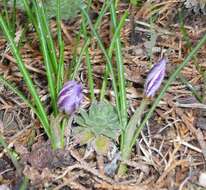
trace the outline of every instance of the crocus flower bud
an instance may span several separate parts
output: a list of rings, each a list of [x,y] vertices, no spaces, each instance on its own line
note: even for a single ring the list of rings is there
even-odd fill
[[[66,82],[59,94],[58,98],[58,102],[57,102],[59,110],[68,114],[69,115],[75,112],[80,106],[80,104],[83,98],[82,87],[82,85],[73,80]]]
[[[156,94],[155,93],[159,88],[163,80],[165,75],[166,65],[168,61],[165,59],[163,58],[159,60],[159,62],[154,65],[150,71],[147,77],[145,85],[144,90],[146,97],[152,97]]]

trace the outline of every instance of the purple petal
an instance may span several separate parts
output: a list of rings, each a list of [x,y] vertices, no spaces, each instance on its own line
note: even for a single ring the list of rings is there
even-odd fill
[[[58,105],[60,111],[65,112],[68,114],[71,114],[77,110],[80,106],[82,99],[83,101],[82,85],[78,83],[77,82],[72,80],[73,81],[69,81],[66,83],[65,84],[59,94],[58,99],[57,105]]]
[[[152,97],[156,94],[155,93],[159,88],[164,78],[165,74],[167,60],[165,59],[161,59],[160,61],[153,66],[148,75],[146,81],[145,86],[144,90],[145,88],[145,95],[148,97]]]
[[[66,83],[64,85],[61,91],[60,90],[59,96],[63,95],[65,93],[75,87],[75,85],[79,85],[78,84],[76,81],[72,80],[70,81],[69,81]]]
[[[147,88],[147,89],[146,93],[148,97],[152,97],[156,94],[155,93],[159,88],[161,84],[164,77],[164,72],[160,73],[160,75],[156,78],[155,78],[151,81],[150,82]]]
[[[157,72],[165,69],[167,61],[164,59],[159,59],[161,60],[152,67],[152,68],[149,72],[147,77],[147,81],[150,81],[153,77],[154,79],[154,77],[157,73]]]

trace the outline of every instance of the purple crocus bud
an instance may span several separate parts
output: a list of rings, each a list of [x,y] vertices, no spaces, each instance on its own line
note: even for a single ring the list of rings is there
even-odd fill
[[[165,75],[166,65],[168,61],[164,58],[163,58],[159,60],[159,62],[154,65],[150,71],[147,77],[145,85],[144,90],[146,97],[152,97],[156,94],[155,93],[159,88],[163,80]]]
[[[83,98],[83,92],[82,94],[83,88],[82,90],[82,85],[73,80],[66,82],[59,94],[58,99],[57,105],[58,105],[60,111],[67,113],[69,115],[75,112],[80,106],[80,104]]]

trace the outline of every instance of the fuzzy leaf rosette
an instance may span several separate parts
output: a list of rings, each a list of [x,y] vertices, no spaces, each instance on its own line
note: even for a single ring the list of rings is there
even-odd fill
[[[74,127],[73,130],[73,134],[80,145],[82,145],[90,143],[96,152],[100,154],[106,154],[109,150],[111,143],[115,141],[118,137],[120,132],[120,125],[117,112],[116,111],[114,107],[109,103],[105,101],[101,101],[101,102],[94,101],[91,105],[89,109],[88,114],[85,110],[81,110],[79,116],[75,117],[75,121],[78,125],[78,127]]]

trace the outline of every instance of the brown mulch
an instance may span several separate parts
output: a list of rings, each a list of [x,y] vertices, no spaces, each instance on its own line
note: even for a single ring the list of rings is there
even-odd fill
[[[121,179],[114,175],[108,175],[101,169],[113,161],[106,157],[100,158],[94,153],[84,147],[74,146],[72,139],[65,150],[52,151],[46,139],[42,129],[34,114],[16,95],[0,84],[0,121],[2,121],[0,132],[4,137],[10,148],[14,150],[18,155],[23,173],[30,181],[27,189],[82,189],[147,190],[152,189],[163,190],[188,189],[193,190],[206,188],[199,185],[199,176],[206,171],[206,144],[206,116],[205,107],[200,106],[190,90],[178,77],[173,83],[161,101],[155,112],[143,131],[134,148],[131,159],[126,162],[129,168],[127,174]],[[151,23],[149,18],[156,14],[151,10],[148,2],[143,2],[140,8],[129,7],[127,3],[120,3],[117,14],[121,16],[127,8],[130,14],[121,33],[123,58],[125,66],[125,76],[127,80],[127,95],[129,106],[128,112],[130,116],[141,101],[145,77],[151,65],[149,57],[152,50],[152,62],[156,61],[162,55],[168,56],[167,79],[177,65],[181,63],[190,51],[186,44],[180,31],[177,15],[178,8],[183,8],[183,4],[178,1],[157,1],[154,5],[160,8],[155,21]],[[39,49],[37,37],[31,29],[26,32],[26,41],[22,42],[20,51],[27,68],[30,72],[42,100],[49,110],[49,98],[46,86],[46,79],[42,56]],[[17,85],[27,96],[28,92],[17,66],[6,41],[0,34],[0,74]],[[197,90],[205,98],[205,82],[203,76],[206,65],[206,46],[204,46],[195,57],[181,73]],[[0,189],[4,186],[19,189],[23,176],[18,176],[4,149],[0,147]],[[81,21],[79,17],[62,23],[62,28],[65,45],[65,66],[70,67],[72,59],[73,48],[76,44],[75,37],[79,29]],[[206,31],[206,20],[204,15],[187,11],[185,26],[192,44],[196,44]],[[94,68],[95,84],[95,92],[98,97],[105,64],[105,59],[94,38],[89,51]],[[111,39],[109,14],[103,18],[100,30],[100,35],[106,47],[108,47]],[[85,100],[82,106],[87,107],[90,103],[87,85],[88,81],[85,60],[83,60],[78,78],[84,85]],[[97,14],[102,4],[97,1],[92,7],[91,15]],[[17,18],[17,40],[22,31],[22,24]],[[114,94],[110,88],[107,92],[108,99],[114,103]],[[51,29],[56,40],[56,26],[55,21],[51,21]],[[152,32],[155,36],[156,42],[153,46],[150,38]],[[81,39],[78,51],[85,40]]]

